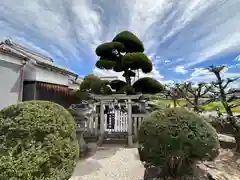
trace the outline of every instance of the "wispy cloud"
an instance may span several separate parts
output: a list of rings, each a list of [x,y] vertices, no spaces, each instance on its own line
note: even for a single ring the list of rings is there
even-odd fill
[[[185,74],[187,73],[187,71],[184,66],[178,66],[175,68],[175,72]]]
[[[240,55],[238,55],[235,59],[236,61],[240,61]]]
[[[209,82],[216,81],[216,76],[212,73],[207,70],[208,69],[202,68],[195,68],[195,70],[191,73],[190,77],[186,79],[186,81],[190,81],[198,83],[199,82]],[[240,78],[240,72],[230,72],[230,69],[226,67],[221,73],[221,75],[223,79],[230,78]],[[230,87],[235,88],[240,88],[240,80],[238,80],[234,82],[230,85]]]
[[[93,72],[100,74],[119,75],[119,73],[97,70],[94,66],[96,60],[95,51],[96,46],[103,42],[110,41],[118,32],[126,29],[131,31],[138,35],[145,45],[146,54],[153,60],[154,68],[153,72],[146,76],[152,76],[159,80],[164,81],[179,78],[173,74],[177,72],[185,76],[192,78],[191,72],[193,68],[207,66],[219,62],[227,64],[231,62],[237,64],[236,58],[229,59],[225,59],[233,54],[239,54],[240,50],[240,33],[239,29],[240,19],[240,0],[183,0],[179,1],[173,0],[163,0],[159,1],[153,0],[83,0],[60,0],[56,1],[42,0],[0,0],[0,39],[10,37],[20,43],[52,57],[59,64],[79,69],[79,74],[87,74]],[[236,69],[235,72],[228,71],[228,73],[236,73]]]

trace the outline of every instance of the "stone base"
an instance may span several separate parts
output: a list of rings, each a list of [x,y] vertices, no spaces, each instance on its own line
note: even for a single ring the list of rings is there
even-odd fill
[[[99,134],[99,138],[97,144],[98,146],[102,146],[104,138],[104,134],[100,135]]]
[[[133,146],[133,136],[132,135],[128,135],[128,147],[132,148]]]

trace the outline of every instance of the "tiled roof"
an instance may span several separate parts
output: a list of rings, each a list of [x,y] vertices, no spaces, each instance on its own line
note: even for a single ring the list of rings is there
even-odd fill
[[[41,66],[44,67],[51,67],[56,70],[61,71],[74,76],[77,76],[77,74],[72,71],[68,69],[55,64],[51,58],[41,54],[33,51],[16,43],[10,39],[8,39],[0,43],[0,49],[6,51],[13,54],[28,58],[28,59],[36,61],[36,64]]]
[[[43,61],[48,61],[53,62],[52,58],[46,56],[42,54],[38,53],[23,46],[18,44],[12,40],[10,39],[6,39],[5,41],[1,42],[0,46],[2,45],[6,45],[12,48],[21,54],[28,56],[31,56],[29,57],[36,59],[34,60]]]

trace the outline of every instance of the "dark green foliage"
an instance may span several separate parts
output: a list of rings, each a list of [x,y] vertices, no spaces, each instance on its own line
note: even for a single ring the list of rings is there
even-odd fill
[[[88,90],[90,90],[92,86],[96,81],[100,81],[101,79],[98,77],[92,74],[88,74],[90,75],[85,76],[82,83],[81,83],[80,87],[81,91]]]
[[[106,86],[110,83],[109,82],[105,80],[100,80],[102,81],[97,81],[92,85],[91,89],[91,93],[98,94],[111,94],[112,91],[111,91],[110,87]]]
[[[122,66],[128,68],[129,68],[133,70],[141,69],[144,73],[148,73],[152,71],[152,63],[146,55],[142,53],[136,52],[134,53],[129,53],[124,56],[123,55],[122,62]]]
[[[124,93],[129,94],[127,95],[134,94],[135,93],[135,89],[133,87],[126,84],[127,85],[122,86],[117,92],[118,93]]]
[[[136,81],[133,85],[134,88],[136,92],[139,92],[151,94],[155,94],[163,91],[164,90],[164,86],[161,83],[154,79],[149,77],[145,77],[143,78],[142,78]]]
[[[118,42],[122,43],[127,51],[128,52],[142,52],[144,51],[144,47],[143,43],[139,40],[139,38],[132,33],[128,31],[122,31],[121,33],[117,34],[113,40],[113,42]]]
[[[38,180],[42,179],[47,180],[68,180],[71,176],[75,166],[78,155],[78,144],[76,138],[76,125],[74,120],[70,113],[61,106],[51,102],[43,101],[30,101],[12,105],[0,111],[0,180]]]
[[[162,167],[163,171],[168,175],[172,176],[183,173],[191,169],[191,165],[196,161],[201,160],[211,160],[215,158],[218,154],[219,147],[220,147],[217,135],[215,129],[200,116],[183,108],[167,108],[169,109],[154,111],[143,121],[139,131],[139,144],[140,146],[139,151],[140,159],[145,162],[151,165],[158,166]]]
[[[143,52],[144,52],[144,48],[143,44],[137,36],[136,36],[132,33],[128,31],[123,31],[121,32],[115,36],[112,42],[104,43],[100,45],[96,48],[96,53],[100,58],[96,63],[95,65],[100,69],[105,69],[109,70],[111,69],[117,72],[122,72],[123,70],[123,77],[125,77],[126,82],[130,87],[131,85],[131,78],[136,76],[134,70],[142,70],[143,73],[148,73],[152,71],[152,63],[149,59]]]
[[[91,99],[89,92],[80,90],[76,90],[78,91],[74,92],[73,96],[76,98],[78,98],[76,99],[80,101],[83,100],[87,100]]]
[[[119,91],[119,89],[120,89],[127,84],[126,83],[126,82],[119,80],[114,80],[110,82],[110,84],[111,88],[117,91]]]
[[[112,69],[116,66],[116,62],[101,58],[95,63],[97,64],[95,64],[97,68],[102,69],[108,69],[106,70]]]
[[[126,70],[123,74],[122,76],[125,77],[133,77],[137,74],[136,73],[130,70]]]
[[[125,49],[124,45],[120,42],[107,42],[109,43],[104,43],[100,45],[96,48],[96,54],[101,57],[108,58],[114,57],[112,55],[112,50],[116,49],[117,50],[120,52],[124,52],[125,50]]]
[[[111,91],[110,87],[106,86],[110,83],[106,80],[102,80],[98,77],[92,74],[86,76],[80,86],[80,90],[76,92],[76,96],[82,98],[82,100],[86,100],[90,98],[89,94],[87,93],[102,94],[110,94],[111,92]]]

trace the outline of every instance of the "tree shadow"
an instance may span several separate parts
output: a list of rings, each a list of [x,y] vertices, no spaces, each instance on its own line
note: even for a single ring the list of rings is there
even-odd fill
[[[109,145],[105,145],[107,146],[99,147],[98,147],[96,152],[92,157],[93,159],[98,160],[111,157],[112,156],[116,154],[116,152],[124,148],[123,146]]]
[[[77,177],[86,175],[91,173],[97,171],[103,167],[97,162],[99,161],[91,159],[87,159],[85,160],[81,160],[77,162],[79,163],[77,163],[73,174],[72,177],[76,176]]]

